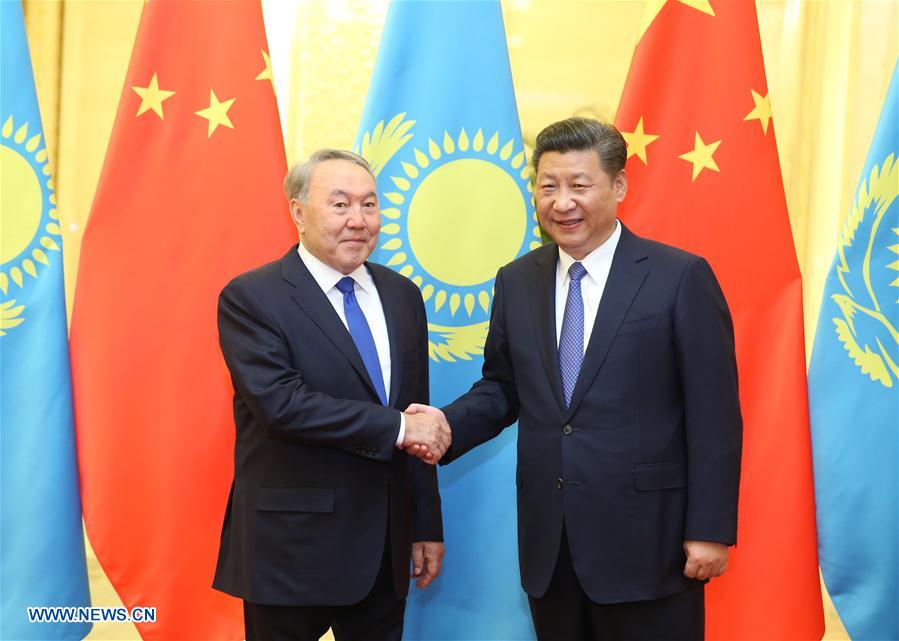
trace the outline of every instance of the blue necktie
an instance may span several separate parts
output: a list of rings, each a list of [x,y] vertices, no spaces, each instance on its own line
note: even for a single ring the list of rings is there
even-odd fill
[[[383,405],[387,406],[387,399],[382,372],[373,336],[365,316],[356,299],[354,289],[355,282],[351,277],[345,276],[335,285],[343,295],[345,316],[350,334],[362,358],[364,364],[380,400]]]
[[[558,350],[560,370],[566,409],[570,403],[572,395],[582,363],[584,354],[584,309],[581,291],[581,280],[587,273],[581,262],[574,262],[569,269],[570,280],[568,294],[564,312]]]

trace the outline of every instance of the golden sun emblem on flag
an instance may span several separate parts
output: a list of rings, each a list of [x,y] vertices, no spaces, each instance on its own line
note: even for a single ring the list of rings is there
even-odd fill
[[[830,296],[842,313],[842,317],[833,318],[837,337],[860,371],[885,387],[892,388],[899,375],[899,333],[896,322],[899,293],[894,288],[899,288],[899,192],[899,165],[891,152],[881,164],[873,167],[867,180],[863,179],[840,240],[837,273],[843,291]]]
[[[542,244],[535,215],[529,231],[528,202],[532,199],[529,170],[523,144],[514,137],[477,128],[471,133],[463,127],[415,142],[399,153],[415,137],[411,132],[415,122],[402,113],[364,133],[359,153],[369,160],[378,176],[382,218],[380,253],[387,265],[413,281],[420,289],[430,316],[438,322],[429,323],[429,354],[434,361],[468,360],[482,352],[487,333],[496,269],[526,251]]]
[[[60,252],[60,238],[59,216],[56,210],[47,152],[42,143],[40,132],[29,136],[29,123],[16,123],[10,115],[0,129],[0,181],[2,185],[2,238],[0,242],[0,288],[4,298],[0,306],[0,336],[24,322],[25,305],[17,303],[16,298],[7,298],[11,290],[27,288],[29,280],[39,278],[39,265],[49,266],[50,262],[49,252]]]

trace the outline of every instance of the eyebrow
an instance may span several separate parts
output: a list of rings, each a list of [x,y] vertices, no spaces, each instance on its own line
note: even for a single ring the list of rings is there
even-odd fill
[[[578,180],[583,180],[589,178],[589,175],[585,172],[580,172],[567,176],[563,176],[563,178],[571,180],[573,179]],[[538,180],[558,180],[559,176],[554,173],[546,173],[541,176],[538,176]]]
[[[330,192],[329,197],[342,196],[347,198],[351,198],[351,194],[343,190],[337,189]],[[363,196],[363,200],[377,196],[376,192],[370,191]]]

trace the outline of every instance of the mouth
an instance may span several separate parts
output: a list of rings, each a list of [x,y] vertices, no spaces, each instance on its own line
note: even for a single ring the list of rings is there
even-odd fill
[[[563,229],[572,229],[578,226],[584,219],[578,218],[573,219],[559,220],[554,220],[555,224]]]
[[[350,239],[345,239],[340,242],[342,243],[354,245],[363,245],[367,243],[367,239],[359,238],[348,238]]]

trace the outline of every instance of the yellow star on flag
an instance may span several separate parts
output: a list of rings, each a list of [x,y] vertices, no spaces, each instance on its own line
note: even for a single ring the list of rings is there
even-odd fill
[[[754,108],[744,117],[744,121],[756,119],[760,121],[764,134],[766,135],[770,120],[772,115],[769,94],[762,96],[753,90],[750,90],[754,104]]]
[[[638,121],[636,128],[633,132],[621,132],[627,144],[627,159],[634,155],[641,159],[644,165],[648,164],[647,159],[646,150],[647,146],[658,139],[659,135],[648,134],[644,132],[643,116]]]
[[[716,15],[710,3],[710,0],[678,0],[683,4],[704,13],[712,16]]]
[[[163,90],[159,88],[157,73],[154,73],[147,87],[132,86],[132,90],[141,98],[141,103],[136,115],[139,116],[151,109],[162,119],[164,119],[163,102],[175,94],[174,91]]]
[[[698,176],[703,169],[710,169],[720,173],[720,171],[713,157],[713,155],[722,141],[720,140],[707,144],[704,143],[699,133],[695,132],[695,138],[694,149],[678,157],[693,164],[692,181],[695,181]]]
[[[640,30],[640,39],[644,35],[649,26],[664,7],[669,0],[647,0]],[[714,17],[715,13],[711,5],[709,0],[677,0],[681,3],[696,10]]]
[[[263,50],[261,52],[263,57],[264,63],[264,68],[255,78],[255,80],[268,80],[273,81],[272,69],[271,64],[271,60],[269,54]]]
[[[210,106],[194,113],[208,120],[208,136],[209,138],[219,125],[221,125],[234,129],[233,125],[230,120],[227,113],[234,102],[235,98],[223,101],[219,101],[214,90],[210,90]]]

